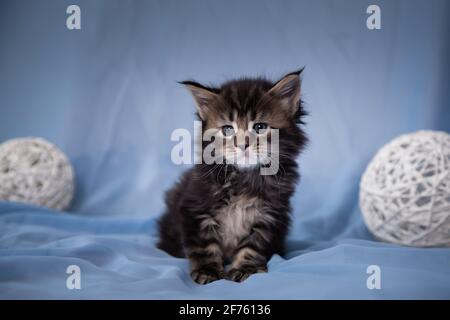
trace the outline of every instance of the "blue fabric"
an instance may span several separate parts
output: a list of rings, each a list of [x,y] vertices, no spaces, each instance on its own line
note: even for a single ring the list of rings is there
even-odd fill
[[[269,273],[254,275],[242,283],[220,280],[204,286],[196,284],[190,279],[187,260],[174,258],[155,248],[154,221],[111,218],[84,218],[16,204],[0,203],[0,298],[67,299],[83,298],[126,299],[276,299],[440,299],[450,299],[450,251],[446,249],[425,249],[401,247],[362,239],[351,239],[327,241],[310,241],[290,240],[288,257],[275,256],[269,261]],[[81,290],[68,290],[66,286],[66,268],[71,265],[78,265],[81,270]],[[376,264],[381,267],[381,290],[369,290],[365,284],[369,276],[366,272],[368,266]]]
[[[76,197],[69,213],[57,213],[38,208],[0,202],[0,298],[428,298],[450,298],[450,249],[424,249],[400,247],[374,241],[364,225],[358,205],[358,186],[361,174],[370,159],[381,146],[400,134],[423,129],[450,130],[450,28],[448,22],[450,3],[445,0],[422,1],[416,0],[376,1],[382,11],[382,30],[371,31],[366,28],[366,8],[372,1],[351,0],[219,1],[159,1],[79,0],[82,16],[82,30],[70,31],[65,28],[66,10],[71,1],[42,1],[9,0],[0,2],[0,141],[21,136],[41,136],[55,143],[68,155],[75,168],[77,183]],[[176,81],[192,78],[205,83],[217,83],[241,75],[265,75],[275,78],[304,65],[305,69],[302,92],[309,114],[306,129],[312,141],[299,160],[302,180],[292,201],[294,219],[286,260],[276,256],[270,261],[269,274],[258,274],[241,284],[221,281],[201,287],[189,280],[187,260],[171,258],[155,248],[155,220],[163,210],[163,193],[188,166],[175,166],[170,159],[172,131],[177,128],[193,129],[193,100]],[[69,264],[78,264],[82,271],[82,291],[65,289],[66,269]],[[381,266],[382,290],[367,290],[366,267],[373,264]]]

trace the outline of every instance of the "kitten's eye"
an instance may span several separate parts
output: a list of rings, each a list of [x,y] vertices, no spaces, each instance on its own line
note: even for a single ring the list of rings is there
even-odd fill
[[[224,136],[229,136],[233,135],[235,131],[234,130],[233,126],[227,125],[226,125],[222,127],[222,131]]]
[[[260,134],[265,133],[266,130],[268,126],[266,123],[256,123],[255,125],[254,123],[253,129],[254,129],[256,133]]]

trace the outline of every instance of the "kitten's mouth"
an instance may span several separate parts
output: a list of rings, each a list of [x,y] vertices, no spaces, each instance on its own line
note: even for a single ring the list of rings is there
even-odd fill
[[[248,149],[244,151],[240,150],[235,155],[228,158],[227,159],[227,163],[232,164],[239,168],[251,168],[266,164],[269,162],[267,155],[262,155],[255,152],[253,152]]]

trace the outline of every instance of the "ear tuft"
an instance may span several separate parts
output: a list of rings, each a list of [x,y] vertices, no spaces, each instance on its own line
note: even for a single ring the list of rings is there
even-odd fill
[[[195,100],[197,108],[197,112],[202,120],[206,120],[208,113],[212,109],[213,105],[217,102],[217,98],[218,98],[216,90],[212,88],[209,88],[198,83],[193,81],[183,81],[179,83],[184,85],[192,94]]]
[[[292,72],[288,74],[283,77],[273,85],[273,87],[269,90],[269,94],[278,99],[285,110],[291,115],[295,114],[298,108],[299,104],[301,89],[301,81],[300,76],[304,69],[304,66],[302,69]]]
[[[295,75],[300,76],[304,70],[305,68],[305,67],[304,65],[301,69],[294,71],[286,75],[285,77],[291,75]]]

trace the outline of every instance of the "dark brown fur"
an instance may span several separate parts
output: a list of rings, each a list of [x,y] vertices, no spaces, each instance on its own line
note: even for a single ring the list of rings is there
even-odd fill
[[[184,83],[191,91],[197,103],[197,110],[204,129],[219,128],[225,123],[232,121],[245,131],[250,120],[267,123],[272,129],[279,129],[279,170],[273,175],[260,175],[259,165],[244,169],[232,164],[199,164],[188,170],[166,195],[167,210],[159,222],[160,240],[157,246],[175,257],[187,257],[191,264],[191,276],[197,282],[203,284],[222,278],[226,278],[236,281],[243,281],[253,273],[267,271],[266,263],[274,253],[283,254],[285,238],[290,224],[290,200],[299,177],[296,158],[307,142],[306,136],[301,128],[302,118],[305,114],[300,98],[300,71],[287,75],[277,82],[273,83],[265,79],[242,79],[228,82],[217,88],[209,88],[190,81]],[[225,272],[224,264],[231,263],[230,271]]]

